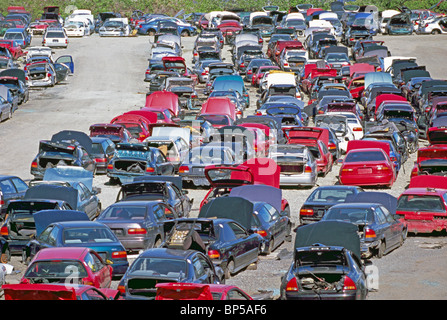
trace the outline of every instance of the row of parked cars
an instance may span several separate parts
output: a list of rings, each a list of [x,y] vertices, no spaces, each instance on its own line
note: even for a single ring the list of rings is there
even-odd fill
[[[163,293],[181,300],[191,288],[200,288],[207,297],[253,299],[238,288],[223,285],[226,279],[247,268],[256,267],[260,255],[268,255],[295,234],[293,258],[289,269],[282,278],[280,292],[281,299],[317,299],[321,298],[366,299],[369,289],[366,269],[372,257],[381,257],[403,244],[409,232],[427,232],[444,229],[445,206],[442,171],[443,158],[433,157],[442,153],[445,129],[442,125],[443,80],[433,80],[427,70],[417,65],[415,57],[393,56],[382,42],[373,41],[370,33],[341,44],[328,27],[307,28],[300,36],[294,28],[282,26],[263,32],[248,23],[244,29],[240,15],[222,12],[209,14],[211,25],[202,28],[193,49],[193,63],[197,66],[212,60],[206,67],[190,69],[182,54],[181,33],[168,22],[153,33],[152,52],[145,78],[149,85],[144,107],[92,124],[89,133],[62,131],[39,143],[39,152],[30,167],[35,179],[29,187],[17,177],[3,177],[15,192],[20,185],[22,200],[8,201],[1,230],[2,262],[8,262],[10,254],[22,254],[22,262],[29,265],[20,285],[2,285],[7,298],[23,298],[26,291],[52,290],[57,297],[67,293],[43,282],[62,282],[74,263],[82,275],[82,281],[98,297],[117,297],[117,290],[109,290],[112,278],[120,278],[118,290],[124,299],[163,299]],[[288,201],[283,197],[281,186],[315,187],[317,180],[335,169],[336,162],[340,162],[339,185],[315,188],[301,209],[299,227],[293,225]],[[409,188],[398,199],[384,192],[367,192],[361,187],[393,184],[409,154],[417,152],[418,157]],[[98,190],[93,187],[93,176],[104,172],[115,183],[120,184],[115,204],[103,209],[97,199]],[[192,202],[185,187],[189,183],[210,189],[201,201],[197,217],[191,217]],[[428,148],[419,148],[422,127],[431,144]],[[237,21],[241,27],[235,34],[230,34],[228,21]],[[272,19],[276,11],[265,8],[261,21]],[[259,90],[259,101],[250,101],[249,90]],[[310,18],[312,12],[298,6],[295,12]],[[127,255],[134,252],[140,253],[130,266]],[[231,62],[223,61],[223,49],[229,50]],[[256,103],[255,115],[247,114]],[[91,298],[80,291],[76,294],[84,298]],[[197,97],[202,86],[204,99]],[[296,58],[285,61],[288,53]]]

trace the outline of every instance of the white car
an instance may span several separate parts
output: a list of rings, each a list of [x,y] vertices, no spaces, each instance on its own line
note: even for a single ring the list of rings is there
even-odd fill
[[[424,25],[424,23],[417,29],[416,30],[417,33],[422,34],[446,34],[447,32],[447,17],[441,17],[435,19],[431,21],[427,21]]]
[[[86,23],[85,21],[79,20],[69,20],[71,21],[66,21],[64,28],[68,37],[81,37],[86,36],[91,34],[90,29]]]
[[[131,29],[127,18],[112,18],[107,20],[106,20],[103,25],[99,28],[99,36],[104,37],[113,36],[117,36],[122,37],[129,36],[131,32]]]
[[[355,140],[359,140],[363,138],[364,134],[364,130],[361,121],[357,115],[351,112],[328,112],[328,114],[335,114],[342,115],[346,117],[347,117],[348,122],[348,126],[349,126],[353,134]]]
[[[60,47],[67,48],[69,43],[67,34],[63,28],[47,28],[47,29],[43,37],[42,44],[42,46],[51,47]]]

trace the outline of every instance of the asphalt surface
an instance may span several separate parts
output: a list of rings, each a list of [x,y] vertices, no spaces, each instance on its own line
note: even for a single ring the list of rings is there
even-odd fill
[[[15,112],[12,119],[0,124],[0,174],[18,175],[23,179],[31,179],[30,164],[38,150],[39,140],[48,139],[60,130],[78,130],[86,132],[91,124],[105,122],[126,111],[138,109],[144,105],[148,85],[143,80],[149,57],[151,37],[101,38],[97,34],[83,38],[71,38],[68,49],[55,49],[55,57],[67,54],[74,56],[75,72],[65,83],[43,90],[33,89],[29,101]],[[444,269],[447,264],[446,234],[435,235],[409,235],[404,245],[380,259],[372,258],[378,277],[378,291],[368,293],[368,300],[442,300],[447,298],[447,280]],[[291,264],[292,242],[283,244],[269,256],[261,256],[256,270],[244,270],[228,280],[227,284],[237,285],[252,296],[263,292],[275,300],[279,295],[280,280]],[[418,57],[418,65],[425,65],[434,78],[444,78],[447,73],[447,65],[442,63],[447,52],[446,36],[379,36],[375,38],[384,40],[393,55]],[[283,190],[283,195],[291,205],[292,220],[297,224],[300,207],[313,189],[298,189],[288,188]],[[94,184],[102,189],[100,199],[104,208],[114,202],[119,186],[109,185],[107,176],[96,176]],[[409,181],[409,175],[415,159],[414,153],[406,163],[396,182],[391,189],[378,189],[398,196],[402,193]],[[8,283],[17,283],[25,269],[19,256],[13,256],[11,263],[16,271],[7,277]],[[188,195],[195,200],[192,216],[197,215],[199,204],[206,193],[206,189],[191,189]],[[326,177],[318,179],[318,185],[331,185],[336,184],[339,166],[335,166]],[[191,63],[193,38],[183,38],[184,56],[187,62]],[[246,114],[255,110],[256,90],[250,89],[251,105]],[[41,45],[41,38],[36,37],[31,45]],[[114,281],[112,286],[116,288],[118,282]]]

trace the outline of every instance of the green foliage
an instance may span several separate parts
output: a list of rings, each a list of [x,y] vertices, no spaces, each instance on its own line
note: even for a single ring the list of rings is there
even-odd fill
[[[23,6],[32,13],[33,19],[39,18],[43,11],[44,6],[56,5],[60,7],[63,17],[68,16],[75,8],[84,9],[90,9],[95,15],[100,12],[111,11],[116,11],[129,16],[135,10],[140,10],[144,12],[157,13],[165,13],[171,16],[184,9],[186,13],[195,12],[207,12],[232,8],[240,8],[246,10],[260,10],[265,5],[270,4],[279,6],[281,10],[288,10],[290,7],[305,3],[311,3],[316,7],[327,9],[332,0],[239,0],[227,0],[223,1],[207,0],[0,0],[0,8],[4,8],[2,14],[6,14],[6,8],[9,6]],[[348,4],[367,5],[376,5],[380,10],[391,9],[395,9],[401,6],[406,6],[411,9],[427,9],[437,4],[440,0],[356,0]],[[447,3],[445,1],[435,9],[444,13],[447,9]]]

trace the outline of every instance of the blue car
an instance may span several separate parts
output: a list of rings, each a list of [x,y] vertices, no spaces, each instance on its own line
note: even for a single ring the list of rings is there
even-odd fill
[[[102,223],[94,221],[90,221],[85,213],[77,211],[71,211],[45,210],[34,214],[34,218],[36,226],[36,238],[28,242],[23,249],[22,254],[22,262],[28,264],[33,258],[38,251],[44,248],[61,247],[87,247],[96,251],[105,262],[113,267],[112,277],[120,277],[124,275],[129,265],[127,258],[127,253],[124,247],[109,227]]]
[[[24,28],[9,28],[11,29],[7,29],[4,35],[3,39],[12,40],[16,41],[22,48],[23,49],[27,47],[31,44],[32,37],[30,33]]]
[[[176,23],[178,28],[178,33],[182,36],[192,36],[197,34],[197,28],[188,23],[176,18],[155,18],[140,24],[137,29],[137,33],[141,35],[150,35],[152,36],[158,33],[159,22],[163,21],[163,22],[167,21]]]
[[[245,108],[249,107],[250,101],[248,90],[247,90],[242,76],[238,75],[223,75],[221,76],[217,76],[214,81],[212,85],[212,91],[223,91],[232,90],[240,92],[242,106]]]

